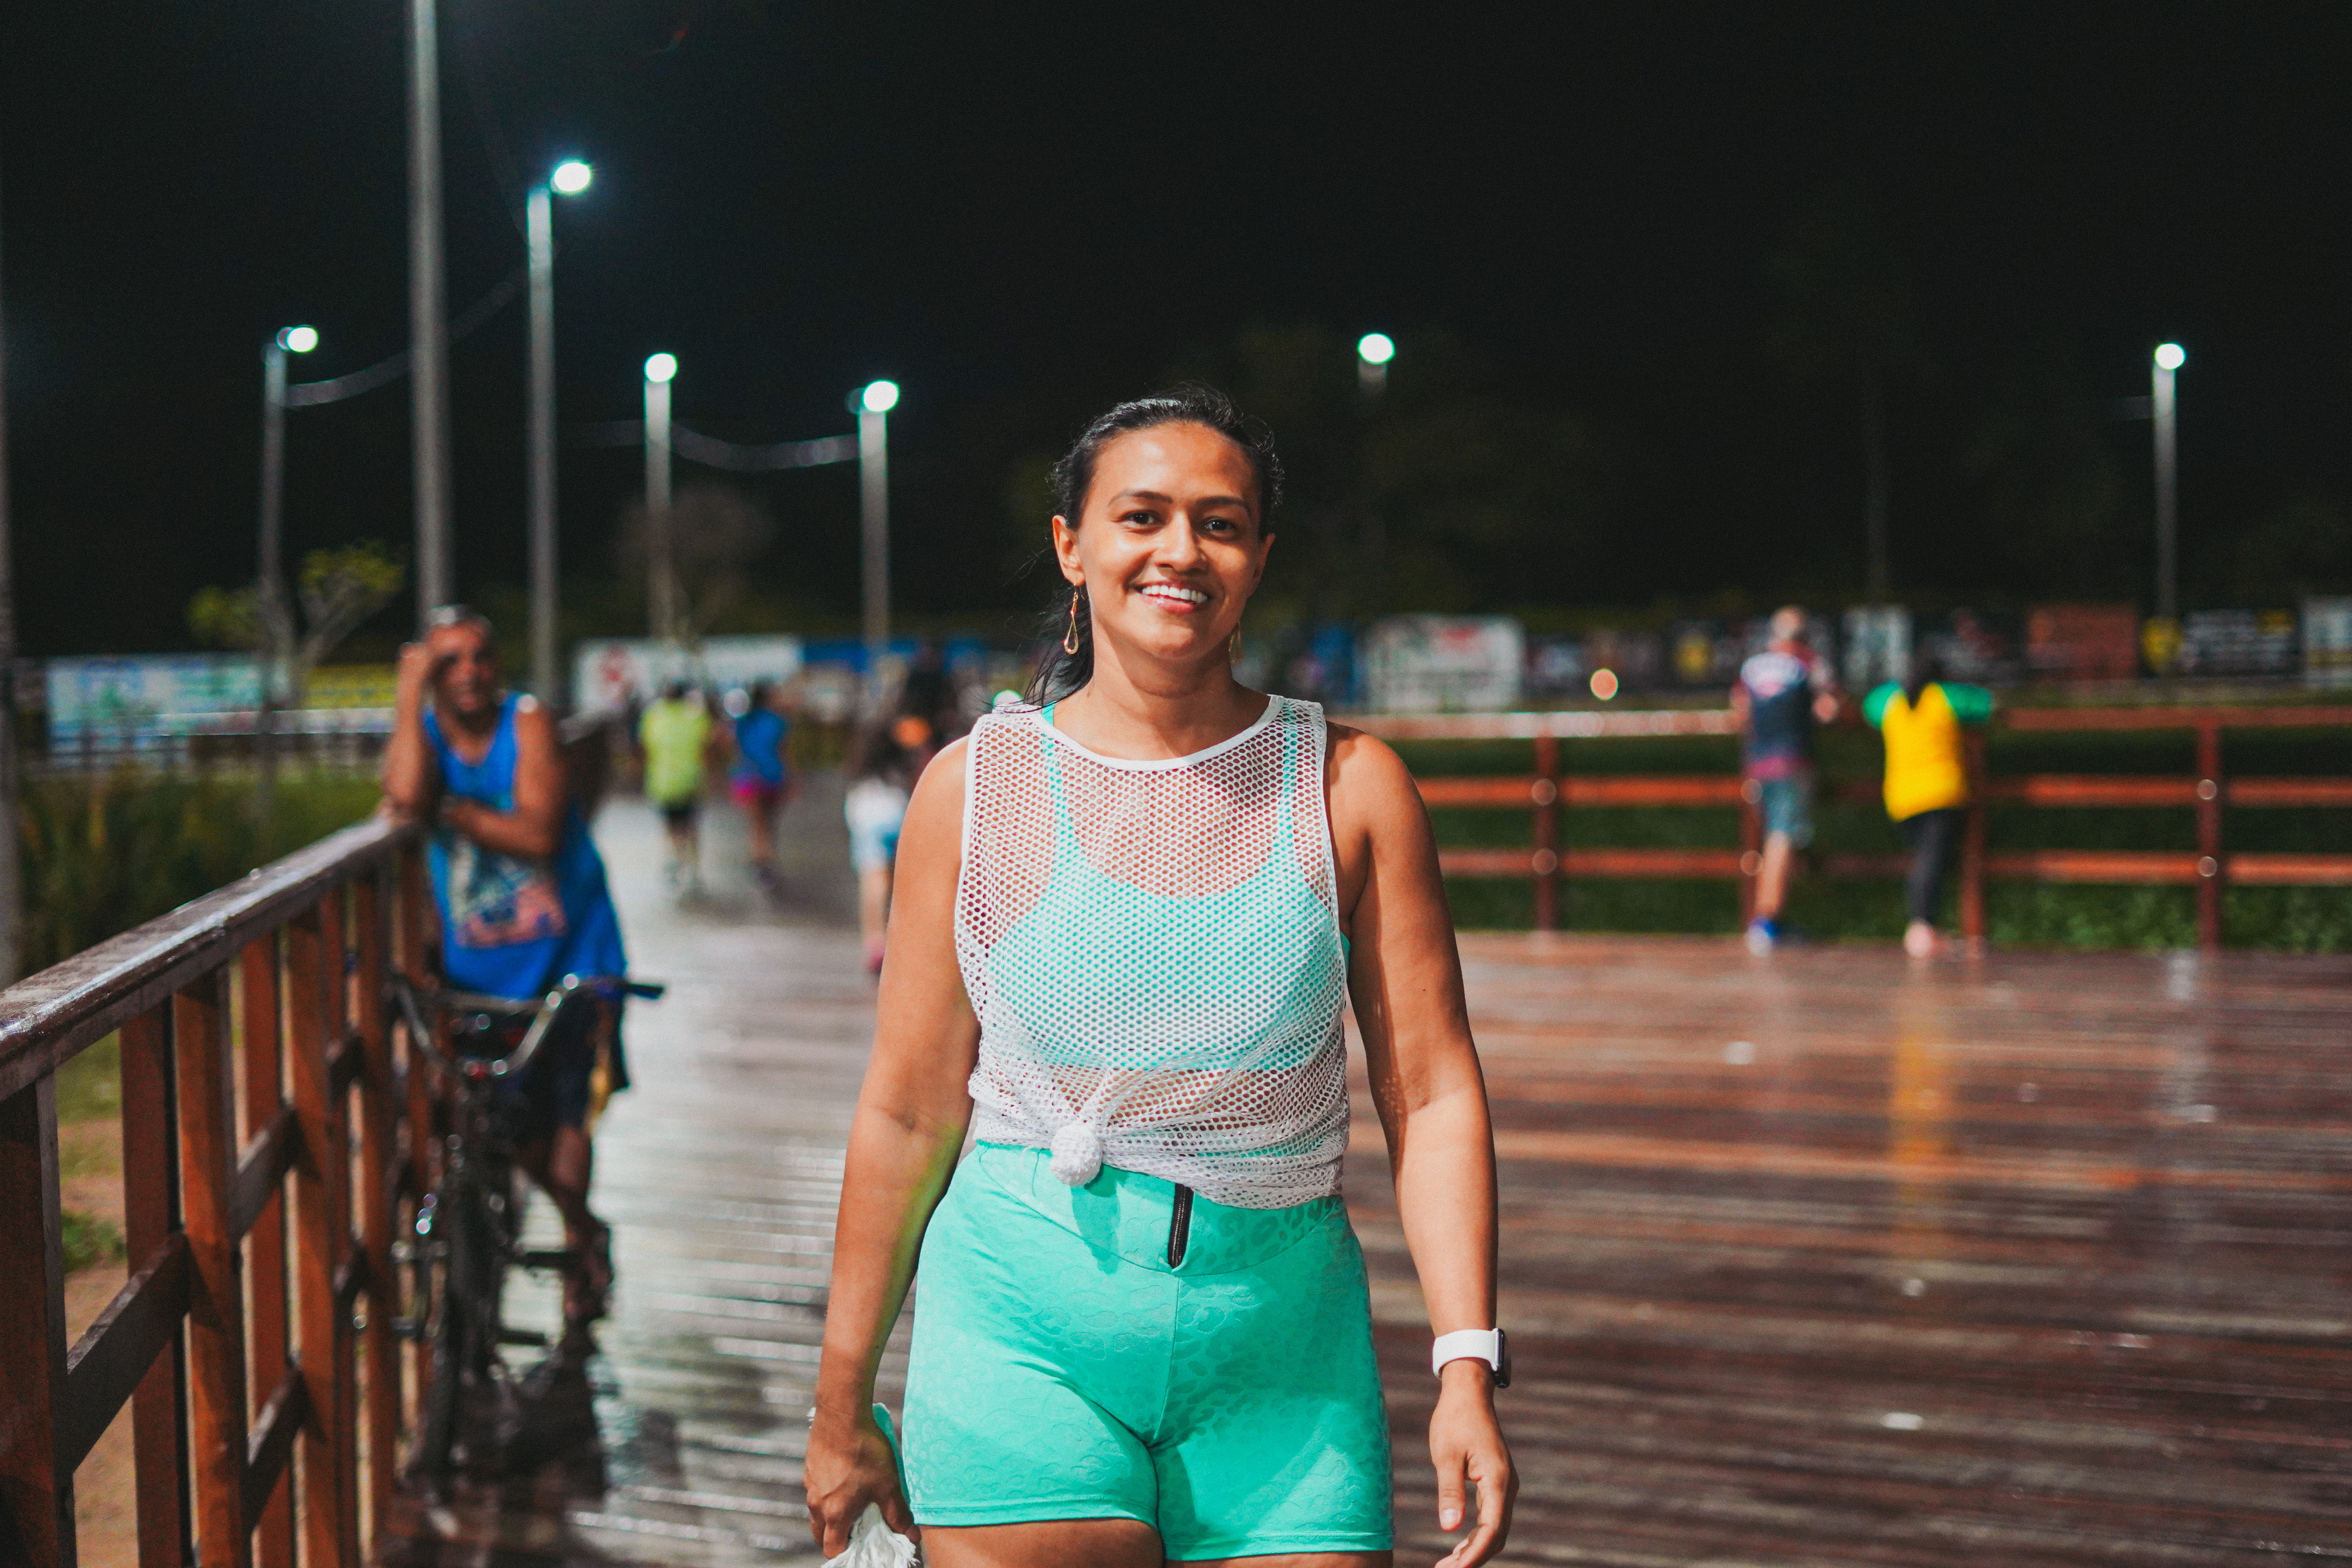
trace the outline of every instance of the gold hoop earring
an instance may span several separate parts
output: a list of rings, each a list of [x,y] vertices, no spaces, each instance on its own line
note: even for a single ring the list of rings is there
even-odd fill
[[[1229,637],[1228,648],[1229,663],[1237,663],[1242,656],[1242,647],[1240,639],[1240,629],[1238,624]]]
[[[1079,644],[1078,612],[1083,588],[1074,586],[1071,594],[1068,627],[1062,644],[1062,649],[1066,654],[1074,655],[1077,652]]]

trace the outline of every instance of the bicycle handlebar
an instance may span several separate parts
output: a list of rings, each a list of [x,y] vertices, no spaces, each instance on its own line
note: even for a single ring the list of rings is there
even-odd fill
[[[435,1007],[514,1016],[529,1013],[533,1017],[520,1043],[502,1058],[490,1058],[489,1078],[514,1077],[525,1071],[564,1007],[583,993],[630,995],[657,1000],[667,991],[665,984],[635,981],[625,976],[584,976],[568,975],[537,1001],[442,989],[428,994]],[[440,1048],[434,1031],[425,1017],[418,988],[405,976],[395,974],[387,982],[415,1042],[432,1064],[448,1076],[464,1081],[468,1076],[463,1065]]]

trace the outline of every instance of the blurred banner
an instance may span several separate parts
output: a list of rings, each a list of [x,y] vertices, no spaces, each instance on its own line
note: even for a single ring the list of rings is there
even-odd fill
[[[2305,680],[2313,686],[2352,687],[2352,597],[2306,597],[2303,606],[2302,646]]]
[[[700,688],[722,689],[747,686],[756,679],[788,680],[800,672],[803,665],[802,639],[787,636],[709,637],[693,648],[655,638],[585,639],[575,647],[572,689],[580,710],[625,712],[645,704],[673,680],[686,680]]]
[[[1376,711],[1494,710],[1515,707],[1520,700],[1526,639],[1519,621],[1507,617],[1413,616],[1387,618],[1375,624],[1359,646],[1361,688],[1367,706]]]
[[[47,661],[45,681],[51,755],[87,750],[111,751],[151,749],[213,727],[205,721],[228,714],[252,714],[259,705],[260,687],[259,662],[250,655],[184,654],[52,658]]]

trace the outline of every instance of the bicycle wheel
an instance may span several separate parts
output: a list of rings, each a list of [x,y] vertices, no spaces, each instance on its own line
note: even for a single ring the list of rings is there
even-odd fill
[[[410,1470],[437,1491],[445,1487],[455,1472],[456,1450],[467,1385],[478,1353],[477,1328],[466,1288],[475,1270],[470,1257],[477,1247],[478,1226],[471,1223],[469,1196],[462,1189],[446,1194],[439,1206],[436,1227],[439,1283],[430,1323],[431,1371]]]

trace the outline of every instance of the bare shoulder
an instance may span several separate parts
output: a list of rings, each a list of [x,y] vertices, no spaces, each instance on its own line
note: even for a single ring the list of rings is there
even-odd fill
[[[966,759],[970,744],[969,738],[961,738],[949,743],[929,760],[912,792],[908,810],[907,831],[911,835],[920,824],[928,832],[933,824],[944,824],[951,830],[960,834],[961,809],[966,788]]]
[[[515,707],[515,722],[518,737],[538,742],[553,742],[559,739],[555,720],[551,710],[533,697],[525,694],[517,700]]]
[[[1391,747],[1375,736],[1346,725],[1329,724],[1328,792],[1335,821],[1344,819],[1360,827],[1375,828],[1390,821],[1418,819],[1423,814],[1419,795],[1408,768]]]

